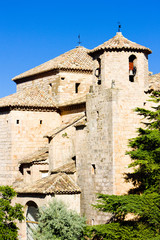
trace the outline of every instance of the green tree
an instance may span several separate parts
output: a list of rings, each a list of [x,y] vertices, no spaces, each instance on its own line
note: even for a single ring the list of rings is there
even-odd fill
[[[129,145],[132,149],[126,153],[130,155],[132,162],[129,167],[135,168],[133,172],[126,175],[125,180],[133,183],[133,188],[129,190],[128,195],[117,196],[113,195],[98,194],[98,202],[94,207],[102,211],[112,213],[112,218],[108,224],[91,227],[88,228],[88,232],[93,239],[123,239],[127,240],[132,239],[138,240],[143,239],[153,239],[155,240],[160,239],[160,104],[159,106],[160,98],[160,92],[153,92],[151,96],[151,101],[156,102],[155,106],[150,111],[142,108],[138,108],[135,110],[139,115],[143,116],[145,120],[144,124],[145,124],[144,128],[138,128],[138,137],[129,140]],[[129,221],[126,216],[131,213],[133,218]]]
[[[18,228],[16,225],[15,220],[22,221],[24,218],[22,209],[22,205],[18,204],[15,204],[14,207],[11,203],[11,201],[16,195],[16,193],[11,187],[7,186],[0,186],[0,239],[5,240],[14,240],[18,239]]]
[[[84,218],[79,216],[77,213],[67,209],[63,202],[54,200],[50,202],[48,206],[45,206],[39,209],[39,216],[38,223],[39,221],[38,227],[35,233],[34,232],[35,238],[35,239],[48,240],[56,239],[59,240],[78,240],[83,239],[83,233],[85,226],[85,220]]]

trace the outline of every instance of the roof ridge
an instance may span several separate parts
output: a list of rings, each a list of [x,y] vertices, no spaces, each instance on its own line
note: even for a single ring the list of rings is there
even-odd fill
[[[39,148],[33,152],[29,154],[28,154],[21,159],[18,163],[21,164],[26,162],[23,161],[26,161],[30,159],[40,155],[41,154],[43,154],[49,152],[49,148],[46,144],[46,146]]]
[[[18,75],[11,79],[14,81],[24,78],[32,76],[38,74],[42,73],[56,69],[66,69],[85,70],[92,71],[93,65],[93,61],[91,57],[88,54],[89,49],[86,48],[82,46],[77,48],[77,47],[70,50],[52,59],[37,66]],[[73,61],[74,62],[70,61],[73,59],[74,60],[76,56],[77,53],[78,58],[77,62]],[[77,64],[77,65],[75,64],[76,62]],[[84,60],[85,58],[85,62]]]

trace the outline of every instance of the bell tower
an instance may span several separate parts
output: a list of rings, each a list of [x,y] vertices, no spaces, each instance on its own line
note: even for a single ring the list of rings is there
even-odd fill
[[[91,92],[87,95],[86,110],[87,119],[88,123],[86,140],[88,149],[86,151],[86,155],[83,161],[85,166],[85,172],[82,181],[88,184],[81,185],[83,199],[82,204],[82,214],[84,212],[87,218],[90,219],[90,223],[98,224],[106,221],[106,216],[95,211],[91,206],[96,200],[96,193],[113,194],[123,194],[127,192],[130,187],[124,182],[124,174],[129,171],[128,166],[130,162],[130,158],[126,153],[128,146],[128,139],[136,136],[136,130],[140,125],[140,119],[134,111],[135,107],[143,107],[143,105],[146,100],[146,95],[144,91],[147,85],[148,73],[148,55],[152,50],[130,41],[123,36],[121,32],[117,32],[116,36],[99,46],[90,51],[90,54],[94,60],[93,79],[93,87]],[[84,209],[86,205],[88,209]]]
[[[110,88],[113,81],[115,82],[115,86],[120,89],[133,87],[134,84],[142,88],[145,88],[147,84],[148,74],[148,56],[151,52],[151,50],[147,48],[135,43],[130,41],[123,36],[121,32],[117,32],[116,36],[104,43],[90,51],[90,55],[93,57],[94,61],[93,82],[93,86],[100,85],[106,88]]]

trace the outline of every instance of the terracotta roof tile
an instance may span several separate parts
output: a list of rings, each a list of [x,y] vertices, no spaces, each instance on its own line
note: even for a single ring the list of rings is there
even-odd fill
[[[92,71],[93,67],[93,63],[92,59],[88,54],[88,49],[85,48],[81,46],[80,47],[76,47],[76,48],[69,51],[53,59],[42,64],[23,73],[13,78],[12,80],[15,80],[31,76],[41,73],[53,70],[54,69],[68,69],[83,70],[87,70]]]
[[[69,174],[77,172],[76,171],[75,161],[73,159],[72,161],[63,165],[58,168],[54,168],[56,169],[52,170],[52,173],[61,173],[59,172],[64,173],[68,173]]]
[[[54,174],[47,177],[41,179],[29,185],[22,185],[22,187],[19,186],[15,187],[15,191],[18,193],[32,193],[51,194],[68,194],[79,193],[81,192],[80,188],[76,185],[72,179],[64,173],[57,173],[59,174]]]
[[[24,158],[19,161],[19,164],[23,164],[37,162],[46,161],[48,158],[49,154],[49,150],[48,146],[41,148],[36,151],[35,152],[24,157]]]
[[[56,107],[56,103],[53,101],[52,96],[40,89],[36,86],[29,88],[27,88],[24,90],[13,94],[6,97],[0,99],[0,108],[3,107],[17,106],[30,107]]]
[[[82,95],[81,96],[68,101],[61,103],[58,104],[59,109],[60,108],[72,105],[76,105],[79,104],[87,102],[86,101],[86,93]]]
[[[121,32],[118,32],[114,37],[100,45],[95,48],[88,53],[92,53],[91,54],[100,50],[120,50],[118,49],[125,50],[141,50],[143,52],[147,52],[149,55],[152,51],[150,49],[140,45],[136,43],[129,40],[123,36]]]

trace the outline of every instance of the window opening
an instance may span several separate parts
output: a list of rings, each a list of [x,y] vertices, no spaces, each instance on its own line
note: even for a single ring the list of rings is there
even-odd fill
[[[73,156],[72,159],[75,163],[75,167],[76,165],[76,156]]]
[[[61,80],[65,80],[65,77],[61,77]]]
[[[42,120],[40,120],[40,124],[42,124]]]
[[[26,225],[27,235],[27,239],[31,240],[35,239],[33,237],[33,231],[37,229],[38,225],[38,208],[36,204],[32,201],[30,201],[26,204],[28,205],[26,217]]]
[[[29,170],[27,170],[27,174],[31,175],[31,171]]]
[[[96,168],[95,164],[92,164],[92,175],[95,175],[96,173]]]
[[[130,82],[134,82],[134,78],[136,74],[136,56],[135,55],[131,55],[129,58],[129,80]]]
[[[40,171],[41,173],[41,177],[43,178],[48,176],[48,171]]]
[[[97,111],[97,120],[99,117],[99,111]]]
[[[99,57],[97,60],[98,64],[98,68],[96,68],[95,72],[95,76],[96,76],[98,80],[97,79],[97,84],[100,85],[101,85],[101,60]]]
[[[49,94],[53,94],[52,93],[53,84],[51,83],[49,83]]]
[[[79,89],[80,83],[75,83],[75,93],[78,93],[79,91]]]
[[[101,85],[101,80],[98,80],[97,83],[99,85]]]
[[[94,224],[94,219],[92,219],[92,227]]]
[[[16,123],[19,124],[19,120],[17,120]]]

